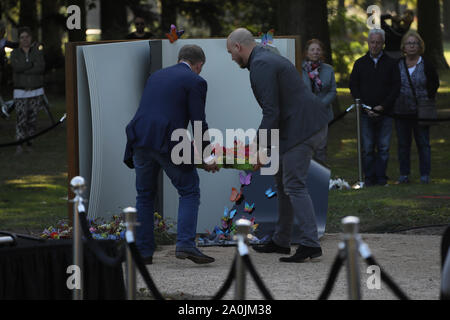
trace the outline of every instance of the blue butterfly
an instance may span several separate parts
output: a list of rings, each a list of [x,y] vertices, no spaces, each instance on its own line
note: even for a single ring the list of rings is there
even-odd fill
[[[270,29],[266,34],[262,33],[260,33],[261,41],[261,45],[263,46],[272,45],[273,43],[274,29]]]
[[[270,188],[266,190],[265,193],[265,194],[267,198],[271,198],[276,195],[276,191],[273,191],[272,188]]]
[[[226,207],[225,206],[224,213],[224,218],[230,219],[234,219],[233,218],[237,211],[238,210],[234,209],[229,212],[229,209]]]
[[[246,202],[245,201],[245,206],[244,211],[248,213],[251,213],[254,209],[255,204],[254,203],[251,205],[250,205]]]

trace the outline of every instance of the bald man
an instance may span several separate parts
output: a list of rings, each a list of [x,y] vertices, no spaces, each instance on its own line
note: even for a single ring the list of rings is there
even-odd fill
[[[270,242],[262,246],[255,246],[253,250],[263,253],[275,253],[290,254],[292,228],[294,217],[298,219],[301,232],[300,239],[300,245],[293,256],[279,258],[283,262],[303,262],[307,260],[320,257],[322,252],[319,242],[314,210],[306,185],[307,174],[312,156],[319,145],[326,138],[328,129],[328,119],[326,107],[305,85],[299,73],[295,67],[289,60],[266,49],[256,43],[253,36],[247,29],[239,28],[232,32],[227,39],[227,50],[233,60],[242,68],[247,68],[250,72],[250,79],[252,90],[262,110],[263,116],[258,131],[264,129],[270,130],[278,129],[280,138],[280,165],[275,177],[278,195],[278,219],[275,230]],[[253,167],[256,171],[262,166],[258,159],[258,164]]]

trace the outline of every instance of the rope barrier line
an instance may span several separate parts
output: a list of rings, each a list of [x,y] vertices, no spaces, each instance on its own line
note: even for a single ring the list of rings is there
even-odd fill
[[[434,119],[424,118],[417,118],[417,116],[413,115],[408,115],[390,114],[380,111],[375,110],[371,107],[366,105],[363,105],[364,108],[370,110],[375,113],[381,115],[387,116],[393,118],[393,119],[412,120],[420,121],[433,122],[443,122],[450,121],[450,117],[446,118],[438,118]]]
[[[274,300],[274,299],[269,291],[258,274],[253,264],[252,263],[248,254],[244,255],[242,255],[242,258],[245,265],[247,269],[250,273],[254,280],[257,286],[267,301],[268,300]]]
[[[443,122],[450,121],[450,117],[444,118],[431,119],[423,118],[418,118],[414,115],[408,116],[410,115],[386,114],[383,112],[375,110],[369,106],[363,105],[363,108],[373,111],[375,113],[393,118],[395,119],[406,120],[424,121],[429,122]],[[344,117],[352,110],[355,105],[351,105],[350,107],[330,121],[328,125],[329,127]]]
[[[232,284],[233,280],[235,280],[236,274],[236,261],[237,261],[236,257],[235,257],[232,264],[232,268],[230,270],[224,283],[217,293],[213,296],[211,300],[220,300],[224,297],[226,293],[230,288]]]
[[[150,275],[136,246],[134,239],[130,239],[130,233],[133,238],[132,233],[127,232],[127,243],[132,255],[132,256],[136,263],[136,265],[144,280],[148,288],[151,292],[156,300],[165,300],[165,299],[156,286]]]
[[[102,248],[98,244],[97,240],[93,239],[88,226],[85,212],[79,211],[80,222],[81,228],[87,244],[89,249],[93,252],[102,263],[108,266],[113,267],[117,266],[123,262],[125,258],[125,252],[124,247],[119,248],[119,255],[116,257],[112,257],[108,256]]]
[[[410,300],[409,298],[400,288],[390,277],[379,265],[373,257],[374,256],[371,256],[365,259],[365,260],[368,265],[375,265],[380,267],[381,279],[393,292],[400,300]]]
[[[343,256],[342,251],[340,251],[336,256],[335,260],[334,261],[325,286],[322,291],[318,298],[318,300],[327,300],[329,297],[333,289],[335,283],[337,279],[339,273],[342,267],[345,260]]]
[[[66,114],[64,114],[62,118],[59,121],[45,129],[29,137],[12,142],[8,143],[0,144],[0,148],[7,147],[22,145],[24,143],[34,139],[52,130],[61,124],[66,120]]]

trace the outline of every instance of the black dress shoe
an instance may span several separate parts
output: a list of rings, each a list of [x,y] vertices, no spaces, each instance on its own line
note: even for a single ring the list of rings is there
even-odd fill
[[[177,248],[175,254],[176,258],[181,259],[188,259],[198,264],[206,264],[214,262],[216,260],[212,257],[210,257],[202,253],[198,248],[194,247],[195,248]]]
[[[289,257],[283,257],[279,259],[282,262],[292,262],[299,263],[304,262],[308,259],[313,259],[318,258],[322,255],[322,251],[320,247],[309,247],[300,245],[293,256]]]
[[[256,245],[254,246],[253,247],[254,250],[260,253],[273,253],[290,254],[290,247],[288,248],[279,246],[272,240],[266,244],[257,246]]]
[[[152,263],[152,256],[147,257],[143,258],[143,261],[145,265],[153,264]]]

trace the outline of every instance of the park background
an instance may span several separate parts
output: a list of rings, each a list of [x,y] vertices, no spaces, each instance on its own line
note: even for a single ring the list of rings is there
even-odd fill
[[[327,62],[333,65],[338,83],[338,97],[333,106],[336,116],[353,103],[348,88],[349,75],[355,60],[367,52],[367,9],[369,5],[378,5],[383,13],[392,12],[402,13],[406,8],[414,10],[416,17],[411,29],[418,30],[426,44],[426,54],[438,66],[441,83],[437,98],[439,116],[448,118],[450,114],[450,71],[447,63],[450,59],[450,0],[380,1],[337,0],[333,1],[315,0],[239,0],[152,0],[148,1],[132,0],[24,0],[18,1],[0,0],[0,19],[7,23],[7,35],[10,40],[17,41],[17,27],[24,25],[30,26],[34,32],[34,37],[42,46],[46,62],[45,87],[53,115],[58,118],[65,113],[65,42],[77,41],[121,40],[134,29],[132,22],[135,14],[143,15],[148,20],[148,28],[156,38],[164,38],[172,23],[185,30],[184,38],[226,37],[235,27],[245,26],[256,35],[274,28],[276,35],[300,35],[303,43],[312,38],[320,38],[327,49]],[[444,122],[431,128],[432,164],[431,183],[425,186],[419,183],[417,150],[414,143],[412,149],[412,183],[407,185],[393,185],[398,176],[397,144],[395,130],[392,138],[388,173],[390,187],[374,187],[357,190],[330,190],[326,233],[340,232],[340,219],[351,214],[361,218],[361,231],[373,233],[400,232],[405,229],[433,225],[449,224],[450,218],[450,143],[450,123]],[[62,219],[68,219],[68,184],[67,133],[64,125],[35,140],[33,152],[15,156],[15,148],[0,148],[0,229],[35,234]],[[329,128],[328,161],[333,179],[340,178],[352,184],[358,180],[355,113],[351,113]],[[68,5],[78,5],[82,10],[82,30],[66,30],[67,10]],[[15,114],[8,120],[0,119],[0,144],[15,141]],[[0,93],[6,101],[12,97],[12,80],[10,66],[7,65],[0,88]],[[40,112],[38,130],[51,125],[46,113]],[[429,228],[430,232],[441,232],[442,229]],[[223,213],[219,210],[216,214],[218,221]]]

